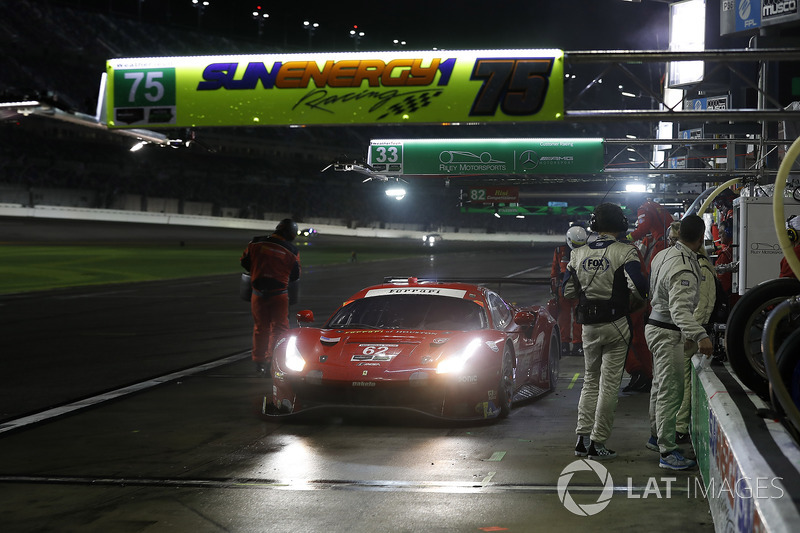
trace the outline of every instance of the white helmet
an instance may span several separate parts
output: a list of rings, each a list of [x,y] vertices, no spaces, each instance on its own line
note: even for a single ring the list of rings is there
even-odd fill
[[[570,248],[573,249],[580,247],[586,244],[588,236],[586,229],[580,226],[572,226],[566,233],[566,241]]]

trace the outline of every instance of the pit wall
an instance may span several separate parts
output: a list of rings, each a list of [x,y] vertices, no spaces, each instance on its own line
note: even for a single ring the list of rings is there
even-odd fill
[[[761,398],[742,385],[727,364],[702,369],[699,356],[695,356],[692,390],[692,438],[704,487],[696,490],[706,496],[717,533],[749,532],[800,532],[800,449],[787,430],[779,421],[759,416],[759,410],[771,408]]]
[[[39,205],[28,207],[21,204],[0,203],[0,217],[24,217],[50,219],[64,219],[188,226],[246,229],[262,232],[273,230],[279,221],[289,215],[273,212],[274,219],[259,220],[143,211],[138,211],[45,205]],[[519,242],[531,246],[539,244],[550,246],[563,243],[562,235],[471,232],[463,230],[448,232],[446,228],[439,232],[443,240],[464,241],[490,241]],[[350,228],[343,224],[323,224],[313,224],[314,229],[323,234],[359,237],[404,238],[422,239],[427,232],[411,228],[372,228],[368,227]]]

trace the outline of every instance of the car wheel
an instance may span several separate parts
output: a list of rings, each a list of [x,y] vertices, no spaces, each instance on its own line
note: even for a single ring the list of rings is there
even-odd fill
[[[786,388],[795,406],[800,408],[800,329],[790,334],[781,345],[776,354],[776,361],[781,379],[782,383]],[[785,406],[779,404],[774,394],[770,394],[773,402],[773,407],[782,414],[786,411]],[[776,386],[772,384],[773,389]]]
[[[726,325],[725,348],[731,366],[742,383],[763,398],[767,398],[769,386],[761,347],[764,325],[769,314],[776,306],[791,296],[800,294],[800,281],[793,278],[779,278],[760,283],[744,294],[732,309]],[[796,322],[797,317],[790,316],[780,322],[776,331],[775,345],[777,350],[783,340],[795,329],[791,324]]]
[[[510,414],[514,388],[513,352],[507,345],[504,350],[501,368],[501,373],[498,388],[498,400],[500,409],[499,418],[505,418]]]
[[[561,355],[560,339],[556,329],[554,329],[550,339],[548,364],[549,368],[549,390],[554,392],[557,384],[560,366],[560,353]]]

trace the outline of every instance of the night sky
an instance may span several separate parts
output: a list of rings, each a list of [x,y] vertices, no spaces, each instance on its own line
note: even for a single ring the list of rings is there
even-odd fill
[[[458,1],[414,0],[363,2],[303,0],[259,3],[247,0],[210,0],[200,20],[203,31],[238,37],[291,51],[309,50],[309,34],[303,27],[303,20],[320,23],[320,27],[312,37],[311,48],[322,51],[346,51],[355,49],[355,44],[349,33],[355,24],[365,34],[358,46],[359,50],[392,50],[394,39],[407,41],[406,49],[423,49],[558,48],[570,51],[581,50],[663,49],[667,48],[668,4],[660,1],[625,2],[621,0],[533,0]],[[198,12],[189,0],[144,0],[141,6],[142,21],[198,29]],[[73,0],[54,3],[131,17],[139,17],[139,0]],[[271,17],[263,24],[261,37],[252,15],[258,5]]]

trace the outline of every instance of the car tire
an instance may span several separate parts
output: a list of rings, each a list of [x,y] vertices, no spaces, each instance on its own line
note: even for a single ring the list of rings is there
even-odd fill
[[[498,401],[500,410],[498,418],[504,418],[508,417],[510,413],[514,389],[513,364],[514,355],[512,349],[507,345],[504,350],[501,364],[499,384],[498,385]]]
[[[790,334],[779,347],[776,354],[776,361],[780,376],[783,384],[789,393],[795,406],[800,409],[800,329]],[[773,402],[773,407],[781,414],[785,412],[785,406],[778,404],[775,394],[771,394],[771,398]],[[776,386],[771,384],[773,388]]]
[[[793,278],[779,278],[760,283],[745,293],[734,306],[726,323],[725,348],[730,364],[736,375],[744,385],[763,398],[768,399],[769,389],[761,344],[764,325],[769,314],[774,307],[793,295],[800,294],[800,281]],[[775,342],[776,350],[791,332],[791,327],[787,332],[786,324],[790,321],[786,318],[778,325]]]
[[[549,371],[549,391],[555,391],[557,384],[560,366],[560,357],[561,353],[560,336],[557,329],[554,327],[551,337],[549,347],[548,371]]]

